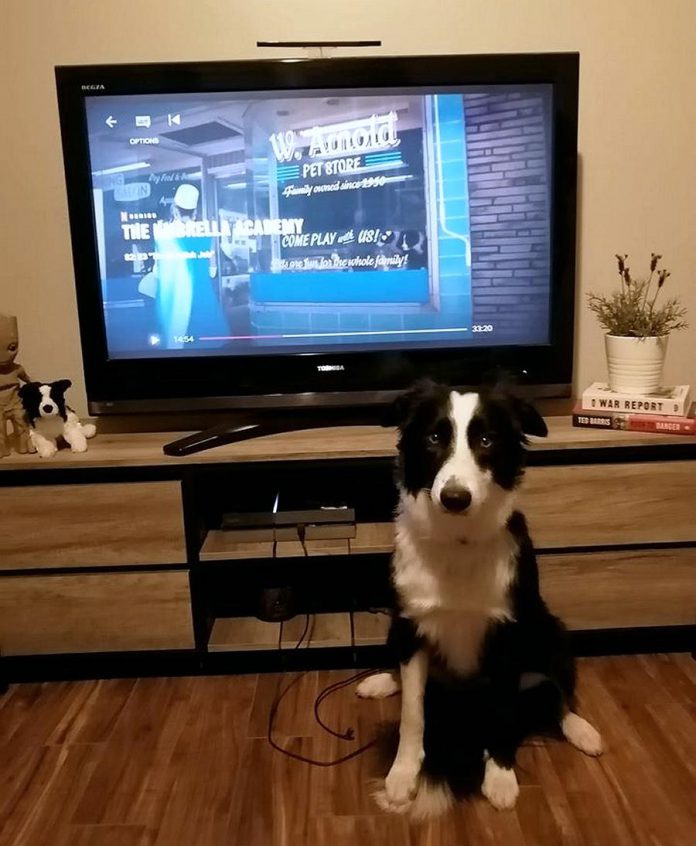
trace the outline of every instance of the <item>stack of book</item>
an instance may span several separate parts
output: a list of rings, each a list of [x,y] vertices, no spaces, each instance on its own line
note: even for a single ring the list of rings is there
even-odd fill
[[[690,435],[696,435],[696,403],[691,406],[689,385],[683,385],[660,388],[650,394],[625,394],[612,391],[606,383],[595,382],[582,394],[582,398],[573,411],[573,425],[579,427]]]

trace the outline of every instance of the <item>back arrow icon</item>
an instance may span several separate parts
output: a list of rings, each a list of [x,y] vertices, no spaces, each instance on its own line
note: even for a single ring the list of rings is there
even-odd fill
[[[117,123],[117,120],[110,115],[105,121],[105,122],[109,128],[113,128]]]

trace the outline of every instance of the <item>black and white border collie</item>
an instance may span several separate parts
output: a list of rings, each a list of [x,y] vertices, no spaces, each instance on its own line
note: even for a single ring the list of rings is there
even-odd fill
[[[50,458],[57,452],[59,439],[63,439],[70,447],[72,452],[84,452],[88,449],[86,439],[93,437],[97,428],[92,424],[82,424],[76,414],[66,403],[65,392],[72,384],[70,380],[65,379],[49,383],[31,382],[22,386],[19,391],[23,406],[30,425],[30,442],[41,458]]]
[[[420,818],[443,812],[461,792],[478,788],[497,809],[513,808],[519,791],[514,767],[517,747],[530,735],[556,731],[587,755],[599,755],[603,746],[598,731],[574,712],[575,668],[563,624],[549,612],[539,592],[537,562],[524,517],[515,507],[516,492],[522,480],[527,435],[546,437],[547,427],[538,412],[518,398],[495,388],[463,394],[428,381],[419,383],[395,402],[393,423],[399,426],[398,480],[400,495],[396,519],[392,577],[397,603],[388,640],[399,660],[400,679],[388,672],[366,678],[357,689],[360,696],[377,699],[402,690],[398,752],[377,798],[382,808]]]

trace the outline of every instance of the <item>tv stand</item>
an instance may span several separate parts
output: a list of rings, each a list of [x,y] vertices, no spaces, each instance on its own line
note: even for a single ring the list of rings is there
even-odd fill
[[[325,426],[316,430],[287,432],[181,457],[163,455],[164,433],[98,434],[84,454],[61,450],[51,459],[14,454],[0,460],[0,694],[8,683],[57,679],[243,672],[265,670],[385,666],[388,617],[379,611],[389,605],[389,560],[393,545],[395,431],[382,426]],[[573,428],[569,417],[548,417],[549,437],[529,444],[527,481],[519,496],[537,549],[542,593],[552,611],[565,620],[577,653],[693,650],[696,627],[696,438],[686,436]],[[305,531],[241,538],[224,515],[272,513],[277,499],[286,513],[345,505],[354,510],[354,534]],[[292,597],[293,618],[282,625],[270,621],[268,597]],[[50,515],[50,531],[38,531],[39,515]],[[310,630],[300,649],[294,649],[304,629],[309,614]],[[360,415],[335,409],[341,420],[356,420]],[[274,417],[265,415],[250,422],[271,425]],[[296,415],[293,426],[309,425],[309,418]]]
[[[233,443],[241,442],[254,438],[287,432],[339,426],[380,425],[383,414],[382,409],[377,406],[352,408],[317,408],[288,411],[271,410],[265,411],[243,412],[221,424],[169,442],[162,447],[165,455],[181,457]]]

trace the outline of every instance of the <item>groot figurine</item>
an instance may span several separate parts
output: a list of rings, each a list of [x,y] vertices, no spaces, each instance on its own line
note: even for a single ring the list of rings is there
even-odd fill
[[[7,433],[7,420],[12,422],[15,438],[16,448],[19,453],[33,452],[29,437],[29,429],[22,403],[18,391],[21,382],[29,382],[30,378],[22,366],[15,363],[18,347],[18,336],[17,321],[15,317],[0,314],[0,458],[9,455],[9,449]]]

